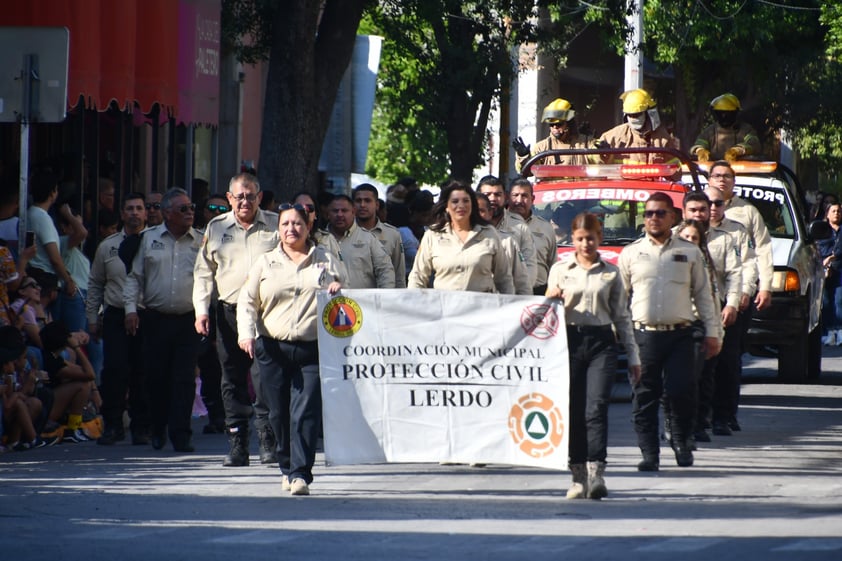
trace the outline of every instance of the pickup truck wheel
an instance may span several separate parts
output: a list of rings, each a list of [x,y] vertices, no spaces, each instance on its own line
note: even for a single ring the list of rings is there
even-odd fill
[[[807,375],[807,379],[813,381],[818,380],[821,374],[822,348],[821,336],[822,330],[822,326],[820,322],[808,336],[808,355],[807,359],[808,363]]]
[[[779,346],[778,368],[778,378],[782,381],[788,383],[806,383],[808,376],[808,341],[809,337],[807,333],[799,334],[792,345],[783,345]]]

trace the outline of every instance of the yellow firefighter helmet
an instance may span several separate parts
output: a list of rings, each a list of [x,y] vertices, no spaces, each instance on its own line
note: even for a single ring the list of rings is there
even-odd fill
[[[619,98],[623,103],[623,112],[626,114],[634,114],[641,113],[649,109],[656,107],[656,103],[652,97],[643,89],[635,89],[624,92]]]
[[[569,121],[573,119],[575,115],[575,111],[572,109],[572,105],[566,100],[561,98],[557,98],[550,103],[544,108],[542,116],[542,123],[556,123],[564,121]]]
[[[710,104],[710,109],[717,111],[736,111],[741,110],[741,105],[739,99],[733,94],[729,93],[725,93],[713,99]]]

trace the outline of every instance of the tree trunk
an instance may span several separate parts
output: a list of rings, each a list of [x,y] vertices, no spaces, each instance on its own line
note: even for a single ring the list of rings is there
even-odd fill
[[[258,173],[262,186],[275,191],[277,201],[286,202],[296,192],[302,190],[315,193],[318,187],[318,161],[341,79],[351,59],[357,29],[365,6],[371,0],[296,0],[284,3],[273,23],[273,36],[264,102],[264,112]]]

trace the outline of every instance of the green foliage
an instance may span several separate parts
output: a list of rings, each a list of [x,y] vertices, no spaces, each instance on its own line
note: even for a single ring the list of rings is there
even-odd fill
[[[529,0],[383,0],[369,11],[361,30],[384,36],[377,97],[378,108],[373,125],[367,169],[386,180],[408,173],[426,182],[439,182],[448,174],[470,179],[470,171],[480,163],[485,145],[489,110],[502,91],[501,84],[510,83],[515,71],[510,54],[513,47],[534,37],[533,13],[535,4]]]

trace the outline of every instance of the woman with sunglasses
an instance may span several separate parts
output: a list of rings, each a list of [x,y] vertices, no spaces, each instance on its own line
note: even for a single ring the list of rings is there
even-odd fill
[[[617,267],[602,260],[598,251],[603,238],[602,224],[596,215],[589,213],[580,213],[571,222],[571,240],[575,250],[573,259],[555,263],[549,271],[546,297],[561,299],[565,309],[570,368],[570,417],[569,464],[573,481],[567,493],[567,499],[589,498],[600,499],[608,495],[603,476],[606,465],[608,425],[608,407],[611,389],[617,368],[616,337],[624,344],[628,355],[629,379],[633,382],[640,378],[640,358],[627,305],[627,297]]]
[[[281,444],[278,456],[282,476],[281,488],[293,495],[308,495],[321,421],[321,396],[318,361],[316,292],[326,289],[331,295],[338,292],[344,279],[335,257],[312,239],[307,208],[299,204],[281,204],[279,208],[279,247],[259,257],[250,270],[237,302],[237,322],[240,349],[258,361],[264,397],[269,405],[269,421]]]

